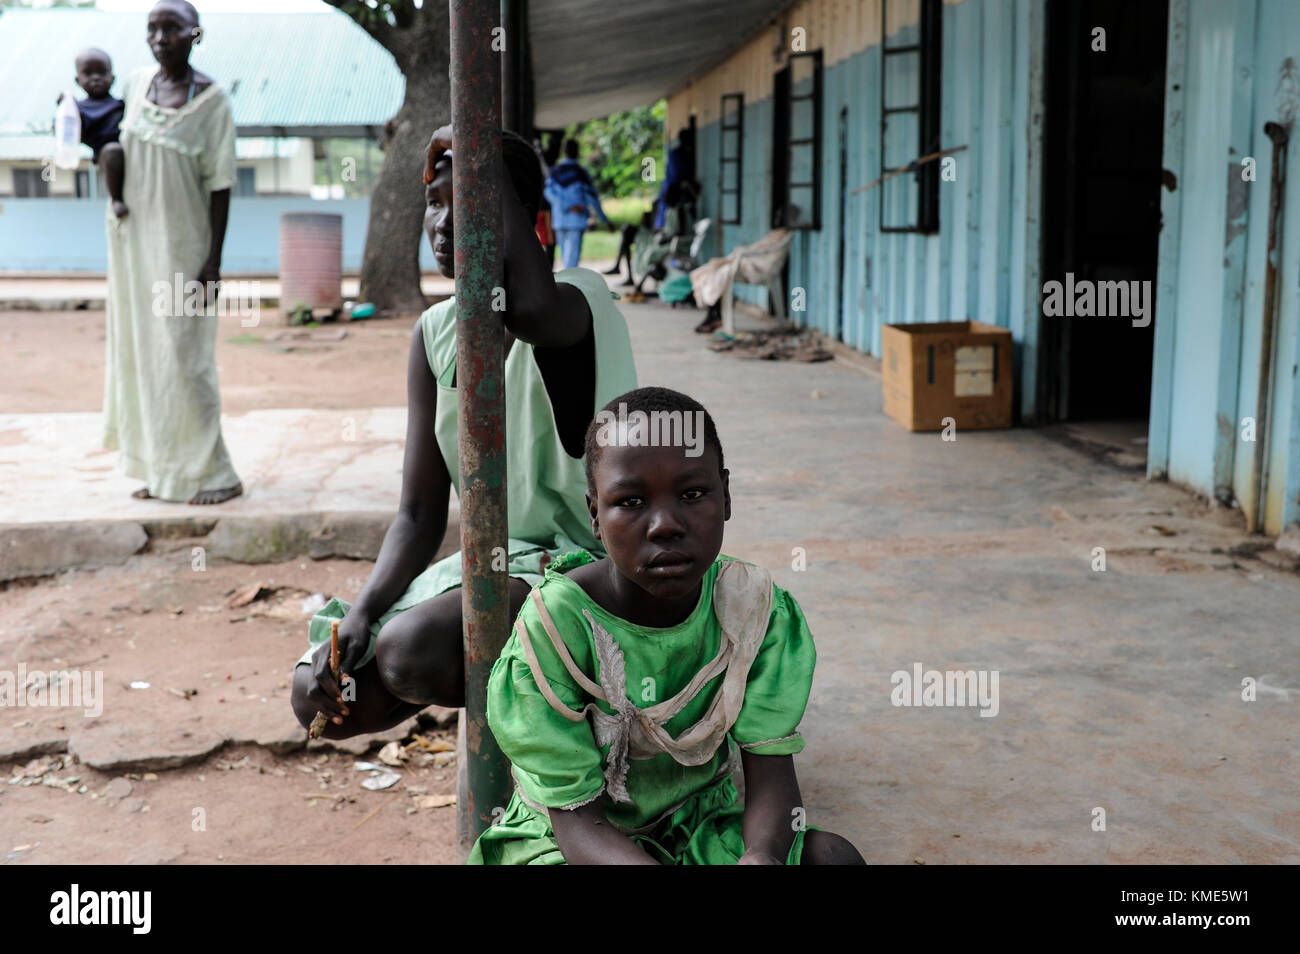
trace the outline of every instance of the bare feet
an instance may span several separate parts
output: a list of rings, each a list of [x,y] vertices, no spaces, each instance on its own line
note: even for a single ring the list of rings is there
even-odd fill
[[[131,495],[133,498],[143,500],[148,499],[152,499],[152,496],[149,492],[147,487],[142,487],[135,491]]]
[[[191,505],[208,505],[221,503],[242,494],[242,483],[238,483],[232,487],[199,492],[187,502]]]
[[[119,219],[125,218],[129,213],[128,208],[124,202],[120,200],[114,200],[111,204],[115,215]]]

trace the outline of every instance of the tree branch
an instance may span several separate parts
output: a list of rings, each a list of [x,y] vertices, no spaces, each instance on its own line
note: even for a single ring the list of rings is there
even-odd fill
[[[349,16],[373,38],[392,53],[395,38],[393,29],[386,21],[382,8],[371,8],[362,0],[322,0],[327,4]]]

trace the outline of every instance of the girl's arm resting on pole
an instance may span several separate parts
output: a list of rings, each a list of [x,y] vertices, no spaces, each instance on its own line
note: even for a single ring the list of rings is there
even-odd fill
[[[550,260],[539,242],[532,222],[509,182],[503,182],[502,203],[504,248],[505,326],[518,339],[539,347],[567,347],[583,342],[592,324],[590,307],[581,291],[571,284],[555,281]]]
[[[573,810],[551,809],[549,815],[556,841],[566,861],[570,864],[620,864],[653,865],[658,863],[626,836],[613,827],[606,818],[600,797],[596,800]]]

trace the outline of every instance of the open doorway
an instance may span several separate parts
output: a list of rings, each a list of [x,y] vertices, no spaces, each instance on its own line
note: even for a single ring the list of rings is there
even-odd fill
[[[1043,182],[1042,282],[1061,281],[1063,294],[1085,282],[1151,283],[1127,288],[1144,291],[1147,327],[1135,327],[1127,316],[1098,316],[1095,301],[1093,316],[1044,316],[1041,323],[1038,402],[1041,423],[1069,422],[1075,435],[1091,442],[1122,444],[1130,463],[1137,456],[1144,465],[1151,388],[1155,306],[1154,297],[1158,255],[1168,0],[1049,0],[1047,11],[1046,100]]]

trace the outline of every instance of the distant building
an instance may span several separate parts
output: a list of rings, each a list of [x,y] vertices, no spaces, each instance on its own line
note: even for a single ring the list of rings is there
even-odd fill
[[[91,160],[91,150],[83,145],[81,163],[76,170],[58,169],[51,164],[52,135],[0,135],[0,198],[32,198],[67,197],[101,199],[106,195],[101,177]],[[271,196],[311,196],[315,178],[313,140],[305,137],[283,138],[241,137],[236,140],[236,184],[232,192],[234,197]]]
[[[224,266],[227,271],[274,271],[278,264],[278,219],[280,212],[300,210],[337,211],[344,216],[344,266],[359,268],[367,223],[369,190],[383,159],[376,143],[386,122],[400,109],[406,83],[389,54],[346,15],[324,7],[319,14],[215,13],[202,15],[204,37],[192,54],[191,65],[213,77],[230,96],[237,129],[235,184]],[[86,146],[77,170],[60,170],[53,165],[55,99],[61,90],[84,96],[75,85],[74,56],[87,45],[102,48],[112,57],[116,80],[111,94],[121,97],[124,83],[135,69],[155,65],[144,38],[145,14],[74,9],[11,10],[0,15],[0,91],[0,267],[0,271],[97,271],[105,268],[104,189]]]

